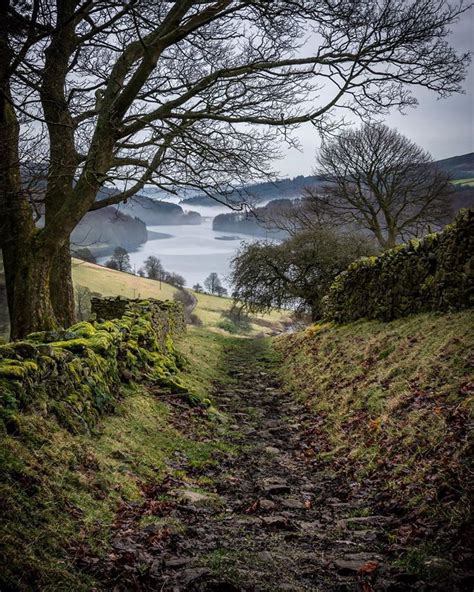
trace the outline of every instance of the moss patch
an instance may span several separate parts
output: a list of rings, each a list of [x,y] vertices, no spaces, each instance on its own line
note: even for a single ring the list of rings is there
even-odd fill
[[[0,417],[5,429],[12,433],[17,431],[20,413],[30,406],[45,414],[53,414],[72,431],[92,430],[101,415],[112,410],[117,402],[117,394],[122,380],[130,381],[136,378],[146,378],[162,384],[174,392],[187,392],[176,376],[180,359],[172,340],[184,331],[184,318],[181,306],[176,303],[149,300],[122,302],[125,313],[120,319],[102,322],[80,322],[64,331],[34,333],[25,342],[16,342],[0,347],[0,378],[3,388],[0,397]]]
[[[453,223],[445,227],[442,232],[431,234],[420,240],[413,240],[387,251],[378,257],[366,257],[355,262],[336,278],[325,300],[325,317],[340,322],[352,322],[360,318],[390,320],[421,312],[462,310],[474,306],[474,209],[461,211]]]

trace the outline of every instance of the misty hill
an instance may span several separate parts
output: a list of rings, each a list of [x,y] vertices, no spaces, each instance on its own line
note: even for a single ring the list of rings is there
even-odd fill
[[[201,224],[201,216],[195,212],[186,213],[179,205],[154,200],[142,195],[137,195],[126,203],[108,207],[87,213],[76,228],[71,237],[73,248],[88,247],[95,255],[108,254],[117,246],[121,246],[129,250],[133,250],[148,240],[147,226],[160,225],[178,225]],[[102,200],[116,193],[116,189],[103,188],[98,196],[98,200]]]
[[[216,216],[213,221],[213,230],[244,234],[265,238],[286,238],[287,232],[269,227],[268,219],[271,217],[272,210],[281,208],[291,204],[291,200],[273,200],[265,206],[251,211],[226,213]]]
[[[148,240],[148,235],[146,225],[143,221],[136,217],[130,216],[110,206],[86,214],[71,235],[72,248],[87,247],[95,254],[104,254],[110,252],[118,245],[128,249],[134,249]]]
[[[474,178],[474,152],[469,153],[436,161],[436,164],[443,170],[450,174],[453,179],[463,179]]]
[[[116,206],[118,210],[130,216],[137,217],[144,221],[148,226],[153,225],[199,225],[201,222],[201,217],[199,213],[191,211],[186,213],[180,205],[162,201],[159,201],[143,195],[137,195],[126,203]]]
[[[201,215],[196,212],[185,212],[181,206],[171,203],[154,199],[142,194],[137,194],[125,203],[121,203],[113,207],[120,212],[129,216],[138,218],[144,222],[147,226],[156,225],[178,225],[201,224]],[[103,187],[97,197],[98,201],[117,194],[119,191],[113,188]]]
[[[322,182],[320,178],[316,176],[305,176],[301,175],[291,179],[288,178],[272,182],[267,182],[249,185],[245,186],[226,195],[222,195],[216,194],[216,197],[222,201],[236,204],[244,201],[251,204],[256,204],[271,200],[282,199],[293,199],[299,197],[303,189],[308,186],[313,186]],[[218,202],[206,195],[195,195],[195,196],[182,200],[180,204],[207,206],[220,205]]]
[[[215,194],[221,200],[236,204],[244,201],[256,205],[266,201],[280,199],[293,199],[300,196],[302,191],[305,187],[317,185],[323,182],[321,177],[300,175],[291,179],[287,178],[278,181],[259,183],[245,186],[240,189],[226,195]],[[451,175],[453,179],[461,179],[474,178],[474,153],[466,154],[435,161],[439,167]],[[193,205],[219,206],[219,202],[205,195],[200,194],[182,200],[180,204]],[[467,194],[459,198],[460,202],[465,203]]]

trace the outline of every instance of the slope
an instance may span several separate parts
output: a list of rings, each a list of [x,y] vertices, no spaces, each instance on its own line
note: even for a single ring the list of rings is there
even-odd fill
[[[117,271],[73,258],[73,278],[74,284],[88,287],[91,291],[99,293],[103,296],[120,296],[128,298],[142,298],[173,299],[177,288],[165,283]],[[223,320],[223,313],[229,310],[232,305],[232,299],[194,292],[189,290],[197,298],[197,305],[194,312],[200,320],[204,327],[223,333],[224,331],[219,327]],[[265,315],[253,315],[250,319],[250,328],[247,334],[252,335],[261,334],[265,335],[281,331],[292,322],[287,311],[275,311]]]

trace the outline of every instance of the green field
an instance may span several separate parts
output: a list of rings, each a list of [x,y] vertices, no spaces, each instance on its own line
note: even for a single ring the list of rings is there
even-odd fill
[[[104,296],[120,296],[128,298],[143,298],[172,299],[177,289],[168,284],[113,270],[73,258],[73,279],[75,286],[86,286],[93,292],[97,292]],[[196,296],[198,303],[194,312],[202,322],[204,326],[218,332],[226,333],[218,326],[223,320],[222,313],[230,309],[233,299],[192,292],[194,291],[188,290]],[[256,335],[260,333],[266,335],[283,330],[290,321],[287,311],[275,311],[265,315],[252,315],[249,335]]]
[[[162,300],[172,299],[177,290],[169,284],[121,272],[73,258],[72,263],[73,280],[75,287],[82,286],[89,288],[91,292],[98,293],[106,297],[120,296],[126,298],[154,298]],[[229,334],[219,326],[224,320],[222,314],[231,308],[233,299],[197,293],[188,290],[197,297],[198,304],[194,312],[201,321],[204,327],[223,334]],[[268,314],[262,315],[252,315],[250,328],[244,335],[255,336],[260,334],[268,335],[280,332],[291,323],[288,312],[275,310]],[[0,339],[8,340],[8,331],[0,329]]]
[[[452,184],[459,186],[465,186],[474,187],[474,178],[469,178],[465,179],[457,179],[452,181]]]
[[[176,289],[171,285],[126,273],[114,270],[77,259],[73,259],[72,264],[73,279],[75,286],[79,285],[88,287],[93,292],[97,292],[105,296],[120,296],[128,298],[145,298],[172,299]]]

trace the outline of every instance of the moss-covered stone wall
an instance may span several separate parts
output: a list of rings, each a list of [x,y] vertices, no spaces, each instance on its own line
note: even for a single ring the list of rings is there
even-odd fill
[[[429,235],[421,240],[414,240],[390,250],[378,257],[363,258],[355,262],[344,272],[336,278],[324,303],[325,319],[343,323],[363,318],[370,319],[390,320],[419,312],[461,310],[474,306],[474,209],[461,211],[454,222],[438,233]]]
[[[61,423],[74,432],[89,431],[94,427],[101,414],[112,411],[119,399],[120,384],[124,381],[155,381],[176,392],[186,392],[186,388],[182,385],[175,375],[180,363],[180,357],[174,347],[174,338],[185,331],[183,308],[179,303],[158,300],[126,301],[122,299],[120,303],[122,312],[120,318],[78,323],[65,331],[36,333],[29,335],[27,339],[0,346],[0,420],[9,432],[15,431],[18,414],[27,407],[34,406],[39,414],[55,414]],[[105,309],[113,301],[105,299],[102,305]]]

